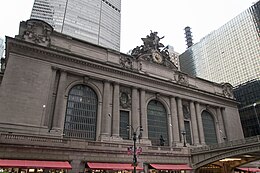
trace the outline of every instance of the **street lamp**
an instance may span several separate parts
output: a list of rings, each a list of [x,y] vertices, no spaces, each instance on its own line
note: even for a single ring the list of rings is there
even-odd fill
[[[256,135],[259,135],[260,133],[260,129],[259,131],[260,125],[259,118],[258,117],[256,109],[256,103],[254,103],[253,106],[254,107],[254,111],[257,121],[258,126],[257,129],[258,134]]]
[[[137,160],[136,149],[136,143],[137,137],[138,136],[138,140],[139,139],[141,138],[141,132],[143,131],[142,126],[138,126],[134,131],[134,128],[130,125],[128,125],[127,128],[129,131],[131,127],[131,132],[133,135],[134,146],[133,149],[133,159],[134,173],[136,173]],[[139,129],[139,135],[138,135],[137,134],[137,133]]]
[[[186,142],[185,138],[186,132],[184,129],[181,133],[183,136],[183,144],[184,142],[183,147],[186,147]]]

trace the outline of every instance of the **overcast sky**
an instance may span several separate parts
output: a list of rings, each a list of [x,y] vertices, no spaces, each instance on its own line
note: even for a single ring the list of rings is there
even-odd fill
[[[122,0],[121,19],[121,52],[125,53],[131,49],[142,44],[141,38],[149,34],[150,30],[157,31],[160,37],[165,36],[161,41],[164,45],[172,45],[177,52],[182,53],[186,48],[185,35],[183,30],[186,26],[190,26],[193,34],[194,44],[213,30],[217,29],[230,20],[251,6],[256,0],[176,0]],[[19,22],[30,18],[31,11],[34,0],[0,0],[0,37],[4,38],[5,35],[13,37],[18,34]]]

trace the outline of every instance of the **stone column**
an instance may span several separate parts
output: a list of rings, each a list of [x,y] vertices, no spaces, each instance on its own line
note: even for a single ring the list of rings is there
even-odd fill
[[[131,124],[135,131],[139,125],[140,127],[140,118],[138,109],[139,101],[137,88],[133,88],[132,91],[132,110],[131,114],[132,112],[131,116],[132,114],[131,118],[132,117],[131,121],[132,119],[132,124]]]
[[[179,125],[177,113],[177,107],[175,97],[171,97],[170,100],[171,118],[171,123],[173,138],[173,144],[174,146],[178,143],[180,142],[180,136]]]
[[[224,124],[223,125],[225,126],[223,126],[226,136],[226,140],[227,142],[230,138],[229,135],[230,133],[228,131],[228,127],[227,129],[228,125],[228,122],[230,122],[228,119],[225,109],[226,108],[222,108],[221,111]]]
[[[98,103],[97,114],[97,121],[96,136],[96,141],[100,140],[101,135],[102,121],[102,103],[101,99]]]
[[[63,129],[65,113],[66,109],[65,91],[67,77],[67,73],[65,71],[61,70],[60,73],[60,75],[58,87],[56,99],[53,121],[53,129],[56,130],[61,130]]]
[[[145,94],[146,94],[145,90],[142,89],[140,92],[141,92],[140,97],[140,101],[141,117],[141,123],[143,130],[142,135],[142,139],[148,139],[148,133],[147,118],[146,105],[145,98]]]
[[[200,141],[202,145],[205,145],[205,140],[203,127],[201,114],[200,109],[200,105],[197,101],[195,104],[197,117],[199,130]]]
[[[101,125],[102,123],[101,130],[101,136],[104,136],[109,137],[110,134],[109,129],[109,123],[111,123],[110,119],[112,115],[111,114],[109,111],[109,107],[110,93],[110,85],[109,81],[104,81],[103,93],[103,97],[102,114],[102,121]]]
[[[194,102],[192,101],[190,101],[190,105],[191,121],[192,125],[193,137],[194,145],[198,145],[199,143],[198,127],[197,123],[196,110],[195,112]]]
[[[220,134],[219,123],[219,122],[217,119],[215,124],[216,130],[216,134],[218,143],[221,143],[222,141]]]
[[[56,96],[57,94],[55,89],[56,89],[55,85],[55,81],[58,75],[57,74],[57,68],[54,68],[53,66],[52,70],[52,74],[51,79],[50,88],[48,96],[48,101],[46,107],[45,115],[46,115],[44,120],[44,124],[42,125],[49,127],[47,128],[51,128],[52,124],[54,108]]]
[[[118,83],[114,83],[114,87],[113,100],[113,112],[112,116],[113,120],[112,121],[113,125],[112,134],[113,137],[119,138],[119,133],[120,119],[119,106],[120,108],[119,101],[119,85]]]
[[[177,98],[178,111],[179,123],[179,129],[180,127],[179,131],[181,131],[185,130],[184,122],[183,111],[182,106],[182,102],[181,98]],[[182,135],[181,138],[181,142],[184,142],[184,139]]]
[[[217,116],[219,124],[219,131],[221,139],[221,142],[224,142],[226,138],[226,134],[225,131],[223,119],[221,109],[219,106],[217,109]]]
[[[172,147],[173,145],[173,137],[172,126],[171,122],[172,124],[172,119],[171,114],[168,114],[167,119],[168,117],[168,124],[167,122],[168,130],[168,136],[169,146]]]

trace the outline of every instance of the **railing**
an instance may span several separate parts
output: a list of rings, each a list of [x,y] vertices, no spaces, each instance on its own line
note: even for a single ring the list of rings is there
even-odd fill
[[[57,138],[53,138],[47,137],[49,138],[36,136],[28,135],[24,135],[8,133],[5,134],[1,133],[0,140],[0,142],[2,142],[6,140],[24,140],[31,141],[42,142],[51,143],[49,142],[54,143],[67,143],[67,140]]]
[[[250,137],[238,140],[230,141],[217,144],[213,145],[203,146],[204,147],[193,148],[191,149],[191,153],[196,153],[208,151],[217,150],[227,148],[233,147],[232,148],[236,147],[243,146],[246,144],[250,145],[248,144],[260,143],[260,135],[257,136],[251,137]]]
[[[89,141],[82,139],[61,138],[57,137],[43,136],[38,136],[30,134],[8,133],[0,133],[0,144],[24,145],[29,145],[55,147],[66,147],[70,148],[87,149],[92,149],[94,148],[100,150],[127,152],[127,148],[132,145],[132,143],[128,143],[116,142],[110,141],[112,142]],[[165,153],[165,152],[173,154],[180,154],[184,153],[182,148],[172,147],[162,146],[164,147],[158,146],[150,146],[139,144],[138,145],[142,147],[143,151],[143,152],[158,153]],[[186,153],[187,155],[187,151],[186,149]]]

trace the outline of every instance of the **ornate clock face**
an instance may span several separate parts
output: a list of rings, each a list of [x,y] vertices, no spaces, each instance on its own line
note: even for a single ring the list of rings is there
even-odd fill
[[[158,63],[161,63],[162,61],[162,56],[158,53],[157,52],[153,53],[152,57],[153,55],[153,60]]]

